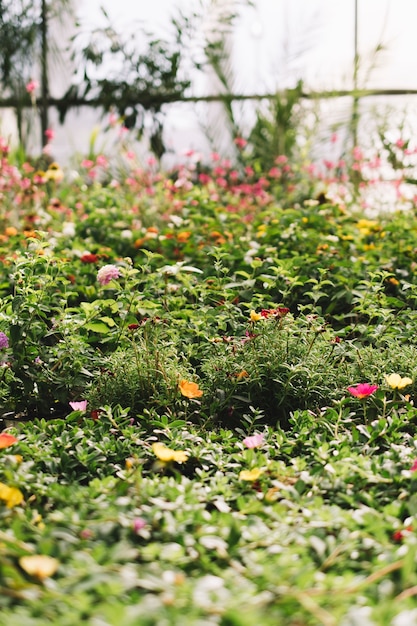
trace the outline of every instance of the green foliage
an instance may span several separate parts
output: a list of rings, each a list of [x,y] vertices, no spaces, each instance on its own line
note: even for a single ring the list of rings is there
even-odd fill
[[[249,134],[249,140],[251,148],[251,157],[259,166],[262,171],[267,171],[274,166],[278,155],[285,155],[292,163],[296,161],[298,146],[297,141],[301,131],[303,112],[301,101],[303,86],[300,81],[294,89],[288,89],[284,95],[277,94],[274,99],[268,102],[268,109],[264,113],[260,108],[256,114],[256,121]]]
[[[190,84],[189,80],[183,77],[181,71],[181,38],[174,43],[151,38],[140,26],[130,35],[116,32],[103,8],[102,10],[108,22],[106,26],[96,29],[91,33],[88,43],[79,48],[77,44],[78,38],[85,41],[85,32],[75,37],[75,49],[74,56],[77,68],[77,75],[82,76],[82,82],[78,82],[70,86],[60,105],[60,114],[62,122],[73,99],[83,99],[87,97],[96,100],[105,112],[114,110],[123,120],[124,126],[129,129],[136,129],[138,136],[142,136],[148,117],[144,114],[149,113],[152,126],[150,141],[152,151],[159,157],[165,152],[162,135],[163,127],[163,120],[161,111],[163,104],[181,98]],[[138,29],[141,33],[141,40],[146,42],[145,50],[137,49]],[[107,72],[105,77],[100,77],[100,68],[104,66],[108,67],[115,66],[114,70]]]

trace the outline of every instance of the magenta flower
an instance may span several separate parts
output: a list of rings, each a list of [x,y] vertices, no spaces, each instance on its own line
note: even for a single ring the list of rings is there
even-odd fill
[[[262,434],[254,434],[256,435],[245,437],[247,438],[243,439],[243,444],[248,448],[255,448],[261,446],[264,442],[264,435]]]
[[[5,348],[6,348],[10,345],[9,344],[8,338],[6,334],[2,332],[0,332],[0,349]]]
[[[368,397],[374,393],[378,389],[378,385],[372,385],[368,383],[361,383],[355,386],[348,387],[348,390],[351,395],[361,399]]]
[[[410,471],[415,472],[413,471],[417,471],[417,458],[413,463],[411,467],[410,466]]]
[[[86,411],[87,404],[87,400],[80,400],[82,401],[77,401],[69,402],[69,404],[73,411]]]
[[[120,274],[119,268],[114,265],[111,264],[103,266],[97,273],[97,278],[98,282],[102,285],[107,285],[111,280],[119,278]]]

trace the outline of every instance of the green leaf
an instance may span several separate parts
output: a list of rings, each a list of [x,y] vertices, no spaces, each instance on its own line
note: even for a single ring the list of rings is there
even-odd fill
[[[94,332],[101,334],[106,334],[110,332],[110,331],[109,327],[105,324],[100,322],[90,322],[85,325],[85,328]]]

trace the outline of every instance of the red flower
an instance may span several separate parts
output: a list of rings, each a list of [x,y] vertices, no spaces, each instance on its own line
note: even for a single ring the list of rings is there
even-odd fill
[[[393,534],[392,537],[394,541],[398,542],[402,542],[402,540],[413,532],[413,530],[412,526],[408,526],[405,528],[400,530],[396,530]]]
[[[285,316],[285,315],[289,313],[289,308],[285,307],[278,307],[274,309],[262,309],[260,314],[263,318],[267,318],[272,316],[277,318],[281,318]]]
[[[360,399],[363,399],[371,395],[378,389],[378,385],[372,385],[368,383],[361,383],[355,386],[347,387],[350,394]]]
[[[81,255],[80,259],[82,262],[87,263],[95,263],[97,262],[99,258],[97,254],[89,253],[90,252],[85,252]]]

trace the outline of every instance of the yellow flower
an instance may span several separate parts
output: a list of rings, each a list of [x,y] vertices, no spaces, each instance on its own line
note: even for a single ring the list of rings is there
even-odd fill
[[[249,376],[248,372],[245,370],[243,370],[236,374],[236,378],[239,380],[240,380]]]
[[[373,232],[380,230],[380,226],[377,224],[379,223],[374,220],[364,219],[360,219],[357,223],[357,227],[360,232],[363,236],[366,236]]]
[[[41,580],[43,580],[51,576],[58,570],[59,562],[55,558],[44,555],[30,555],[21,557],[19,560],[20,567],[28,574]]]
[[[192,399],[201,397],[203,394],[202,390],[200,390],[198,384],[182,379],[179,384],[180,391],[183,396]]]
[[[254,468],[251,470],[242,470],[239,475],[239,479],[244,481],[248,481],[250,482],[255,481],[260,477],[263,472],[263,470],[259,468]]]
[[[8,508],[12,508],[20,504],[23,500],[23,495],[20,490],[14,487],[10,487],[0,482],[0,500],[3,500]]]
[[[261,315],[260,313],[257,313],[253,310],[251,310],[250,313],[250,319],[252,322],[256,322],[260,320],[262,316]]]
[[[396,389],[402,389],[407,386],[412,384],[412,382],[413,382],[411,378],[407,377],[402,378],[399,374],[395,374],[385,375],[385,378],[386,382],[391,388]]]
[[[55,162],[50,164],[46,172],[45,173],[45,177],[47,180],[51,180],[56,181],[58,182],[62,180],[64,176],[64,173],[57,163],[56,164]]]
[[[167,463],[173,461],[180,463],[186,462],[188,459],[188,455],[183,451],[176,451],[171,449],[167,447],[161,442],[157,442],[152,445],[152,450],[157,458],[161,461]]]

